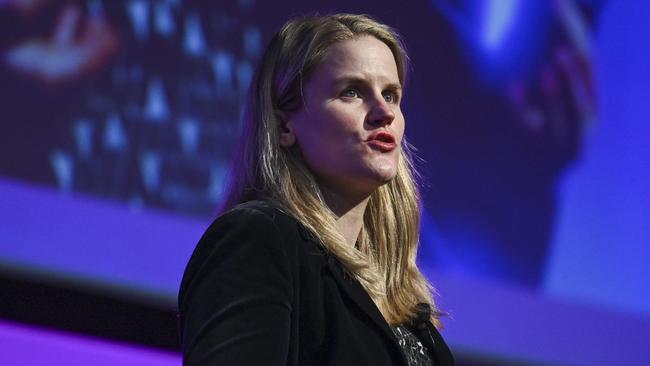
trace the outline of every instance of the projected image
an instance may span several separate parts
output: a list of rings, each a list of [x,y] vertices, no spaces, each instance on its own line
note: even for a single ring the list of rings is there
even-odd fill
[[[547,258],[557,212],[557,187],[564,173],[580,158],[583,135],[593,123],[597,107],[592,72],[591,44],[593,36],[587,14],[572,1],[523,3],[514,1],[459,2],[432,1],[435,9],[450,27],[438,27],[431,33],[443,35],[437,44],[453,42],[451,47],[434,47],[445,51],[428,57],[434,66],[426,80],[432,80],[429,94],[420,93],[413,126],[416,146],[424,146],[419,151],[427,162],[426,172],[430,186],[425,195],[428,211],[423,228],[423,259],[449,271],[526,286],[538,287],[544,280]]]
[[[3,2],[1,10],[11,32],[2,32],[2,91],[5,125],[0,144],[6,151],[0,158],[0,175],[57,187],[61,191],[117,200],[133,207],[150,207],[198,217],[209,217],[218,205],[231,151],[239,132],[240,111],[257,61],[267,40],[263,34],[292,11],[308,13],[312,8],[288,1],[271,9],[251,1],[214,2],[152,1],[53,1]],[[395,21],[411,50],[415,73],[407,88],[407,136],[419,150],[425,186],[421,259],[434,268],[537,288],[542,281],[555,215],[557,180],[580,153],[581,134],[595,112],[591,75],[590,36],[587,18],[574,2],[540,3],[523,8],[518,2],[431,2],[414,3],[415,22]],[[357,4],[365,11],[371,4]],[[345,4],[329,4],[336,9]]]
[[[4,17],[12,20],[2,31],[2,87],[4,129],[0,143],[9,152],[0,159],[0,174],[56,186],[64,192],[77,192],[192,214],[210,214],[218,202],[231,148],[238,133],[239,110],[252,76],[253,66],[263,47],[260,31],[247,17],[252,11],[251,5],[243,2],[229,10],[206,1],[201,4],[177,1],[95,1],[72,2],[56,1],[6,1],[1,4]]]

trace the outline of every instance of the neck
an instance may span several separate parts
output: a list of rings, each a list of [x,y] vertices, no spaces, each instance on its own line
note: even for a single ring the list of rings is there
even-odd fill
[[[348,244],[354,247],[362,227],[364,214],[369,200],[369,196],[365,196],[353,199],[335,193],[330,191],[325,194],[325,199],[329,207],[337,217],[336,223],[339,230]]]

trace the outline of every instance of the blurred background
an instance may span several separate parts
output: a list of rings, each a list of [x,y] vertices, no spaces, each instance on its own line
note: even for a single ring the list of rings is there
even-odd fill
[[[440,307],[448,312],[443,333],[461,365],[647,365],[650,356],[650,175],[650,43],[644,40],[650,31],[650,2],[581,0],[412,0],[399,3],[384,1],[135,0],[0,0],[0,354],[8,365],[181,365],[176,320],[176,296],[183,270],[200,235],[214,217],[232,149],[240,130],[240,113],[256,65],[273,33],[289,18],[303,14],[340,12],[367,13],[399,30],[409,51],[411,66],[403,105],[409,141],[418,149],[424,208],[419,262],[437,290]]]

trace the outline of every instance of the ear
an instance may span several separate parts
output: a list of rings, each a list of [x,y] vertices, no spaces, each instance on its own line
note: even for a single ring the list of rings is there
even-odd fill
[[[279,122],[279,140],[280,146],[288,148],[294,145],[296,141],[296,137],[292,129],[289,124],[288,117],[286,113],[280,110],[274,110],[276,118]]]

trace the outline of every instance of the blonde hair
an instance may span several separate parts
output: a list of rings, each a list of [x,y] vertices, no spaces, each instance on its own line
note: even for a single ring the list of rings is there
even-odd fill
[[[396,178],[378,188],[370,197],[364,216],[364,223],[355,248],[347,244],[336,227],[336,217],[326,204],[315,178],[297,151],[280,147],[279,140],[281,122],[277,112],[292,112],[302,107],[302,86],[319,64],[327,50],[334,43],[366,35],[372,36],[385,43],[392,52],[397,66],[400,83],[404,85],[408,60],[401,41],[395,31],[365,15],[338,14],[295,19],[286,23],[270,42],[251,88],[244,116],[243,136],[234,160],[221,213],[251,199],[260,198],[275,202],[317,236],[329,252],[336,256],[350,274],[361,283],[389,323],[396,324],[406,322],[417,316],[422,303],[428,304],[432,309],[430,320],[438,326],[438,314],[431,295],[432,288],[416,265],[420,219],[419,192],[416,185],[410,145],[403,139]]]

